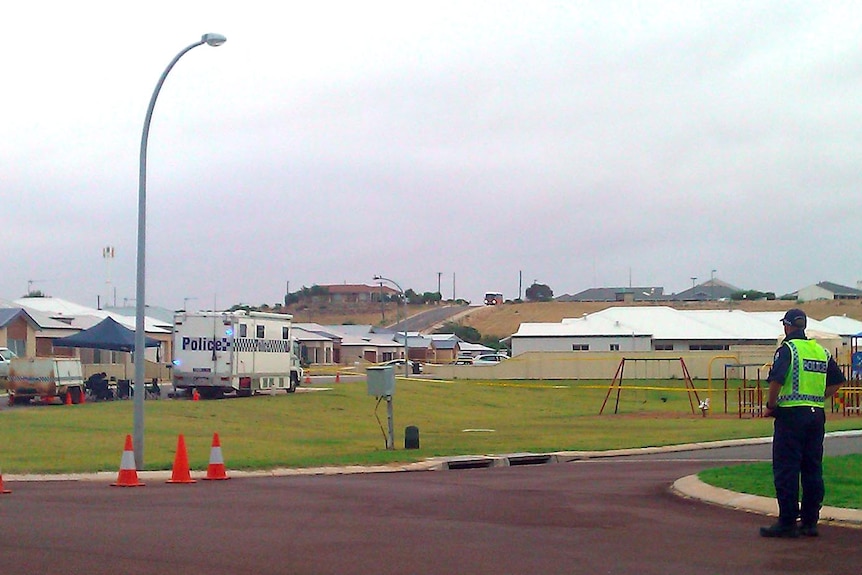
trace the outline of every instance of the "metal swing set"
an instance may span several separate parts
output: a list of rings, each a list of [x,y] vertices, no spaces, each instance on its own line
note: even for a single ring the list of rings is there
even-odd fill
[[[683,391],[687,392],[692,414],[696,414],[698,409],[705,418],[709,405],[709,398],[701,401],[692,380],[687,367],[682,357],[672,358],[627,358],[623,357],[619,364],[601,407],[600,412],[602,415],[611,395],[615,390],[614,414],[618,414],[624,378],[626,362],[633,364],[634,370],[639,365],[643,365],[645,371],[650,362],[666,362],[679,361],[685,387]],[[681,391],[679,387],[627,385],[626,390],[665,391],[674,392]]]

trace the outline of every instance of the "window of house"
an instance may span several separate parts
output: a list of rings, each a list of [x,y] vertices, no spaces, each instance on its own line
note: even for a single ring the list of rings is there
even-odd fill
[[[11,339],[11,338],[7,340],[6,347],[16,354],[19,357],[26,357],[26,340],[18,339]]]
[[[729,350],[729,345],[719,344],[691,344],[688,348],[692,351],[720,351]]]
[[[572,350],[575,351],[589,351],[589,344],[573,344],[572,346]]]
[[[673,344],[655,344],[654,347],[655,351],[673,351],[674,347],[673,348]]]
[[[610,344],[609,349],[611,351],[619,351],[620,349],[620,348],[619,344],[615,343],[611,343],[613,344]]]
[[[257,325],[256,328],[256,338],[261,339],[265,338],[265,326],[263,325]]]

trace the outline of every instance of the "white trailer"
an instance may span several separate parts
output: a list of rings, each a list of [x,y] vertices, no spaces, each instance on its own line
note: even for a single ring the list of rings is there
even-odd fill
[[[201,312],[176,314],[174,320],[174,353],[172,376],[174,390],[198,391],[203,398],[214,398],[234,393],[240,396],[249,396],[260,391],[284,390],[288,393],[294,392],[301,381],[302,371],[299,360],[298,343],[294,341],[291,331],[292,315],[257,312],[236,311],[232,312]]]

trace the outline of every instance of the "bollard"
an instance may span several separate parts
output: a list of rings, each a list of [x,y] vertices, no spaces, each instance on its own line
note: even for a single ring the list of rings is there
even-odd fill
[[[411,426],[413,425],[405,427],[405,449],[419,449],[419,430],[417,426]]]

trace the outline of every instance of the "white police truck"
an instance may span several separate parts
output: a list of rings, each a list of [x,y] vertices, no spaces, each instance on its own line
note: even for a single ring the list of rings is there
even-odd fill
[[[174,318],[172,381],[175,393],[197,393],[203,398],[220,398],[227,394],[247,396],[260,392],[282,390],[293,394],[302,379],[298,345],[292,337],[291,315],[239,310],[231,312],[178,312]]]

